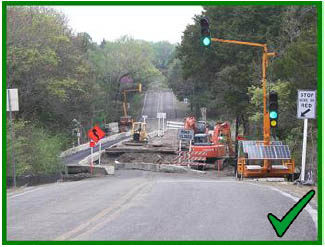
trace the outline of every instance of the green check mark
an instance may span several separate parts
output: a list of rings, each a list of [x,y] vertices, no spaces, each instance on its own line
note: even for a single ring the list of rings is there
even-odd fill
[[[315,194],[315,190],[311,190],[306,194],[288,211],[284,217],[280,220],[275,216],[271,213],[268,214],[268,218],[276,233],[278,237],[282,237],[296,218],[313,197]]]

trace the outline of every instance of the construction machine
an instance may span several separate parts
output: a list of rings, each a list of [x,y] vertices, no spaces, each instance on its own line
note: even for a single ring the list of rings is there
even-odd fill
[[[203,133],[207,133],[206,122],[204,121],[196,121],[196,118],[192,115],[188,117],[187,117],[184,122],[184,129],[187,130],[193,130],[195,134]]]
[[[146,123],[144,122],[133,122],[132,127],[131,133],[132,139],[132,141],[127,143],[128,145],[137,144],[143,144],[148,142],[148,137],[146,129]]]
[[[130,130],[134,121],[132,117],[130,116],[128,116],[127,109],[127,93],[130,92],[142,92],[142,85],[143,84],[139,83],[137,88],[133,89],[126,89],[122,91],[123,95],[123,114],[125,114],[121,117],[120,118],[119,123],[118,121],[119,132],[126,132]]]
[[[220,161],[224,162],[229,160],[235,158],[235,154],[231,138],[230,122],[225,122],[223,123],[217,123],[215,126],[213,131],[207,133],[203,133],[195,134],[193,142],[191,149],[194,153],[193,156],[197,155],[201,157],[203,153],[199,153],[204,151],[207,162],[211,162]]]

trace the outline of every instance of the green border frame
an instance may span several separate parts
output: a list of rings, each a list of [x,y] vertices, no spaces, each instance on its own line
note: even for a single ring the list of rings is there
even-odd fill
[[[318,206],[318,227],[317,240],[313,241],[220,241],[11,241],[7,240],[7,203],[6,170],[6,165],[2,165],[2,244],[5,245],[118,245],[211,245],[302,245],[321,245],[323,242],[323,210],[322,206],[323,198],[323,179],[322,181],[323,169],[322,164],[324,163],[323,154],[323,106],[323,91],[324,85],[323,68],[324,54],[323,41],[323,8],[324,6],[322,1],[181,1],[110,1],[3,1],[2,6],[2,89],[3,87],[2,100],[3,109],[2,114],[2,144],[6,143],[6,119],[7,117],[5,108],[6,104],[6,58],[7,54],[6,45],[6,32],[7,28],[6,24],[7,16],[6,7],[9,6],[57,6],[61,5],[80,6],[142,6],[148,5],[155,6],[188,6],[217,5],[236,5],[240,6],[245,5],[315,5],[317,9],[318,27],[317,25],[318,39],[318,73],[317,96],[317,100],[318,146],[318,182],[317,186]],[[2,158],[2,164],[6,164],[7,159],[5,149],[3,147]]]

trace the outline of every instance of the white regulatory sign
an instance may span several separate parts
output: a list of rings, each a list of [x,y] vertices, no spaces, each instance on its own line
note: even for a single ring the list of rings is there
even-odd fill
[[[193,140],[194,136],[194,131],[192,130],[178,129],[178,140]]]
[[[158,112],[157,113],[157,118],[166,118],[166,113]]]
[[[19,111],[19,106],[18,93],[18,89],[7,89],[7,111]],[[10,99],[10,108],[12,109],[9,109],[9,97]]]
[[[316,90],[298,90],[297,110],[297,118],[302,119],[307,119],[316,118]]]

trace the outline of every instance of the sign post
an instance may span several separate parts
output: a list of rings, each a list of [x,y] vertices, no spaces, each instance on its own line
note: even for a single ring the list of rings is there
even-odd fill
[[[162,119],[162,126],[163,136],[165,131],[164,125],[165,125],[164,121],[166,118],[166,113],[161,113]]]
[[[93,148],[95,144],[96,143],[105,136],[105,132],[99,127],[96,124],[93,128],[88,131],[88,136],[92,141],[90,142],[91,150],[91,171],[92,173],[93,159]],[[101,143],[99,143],[99,163],[100,165],[100,161]]]
[[[159,138],[160,135],[160,117],[161,119],[160,113],[157,112],[157,117],[158,121],[157,124],[158,122],[157,130],[157,134]]]
[[[312,118],[313,119],[317,118],[316,117],[316,90],[298,90],[297,111],[297,118],[300,119],[304,119],[303,143],[302,152],[302,163],[300,180],[305,182],[305,167],[306,159],[307,139],[308,119]]]
[[[16,187],[16,176],[15,157],[14,142],[13,127],[14,129],[12,122],[12,111],[19,111],[18,93],[18,89],[7,89],[7,111],[9,111],[9,123],[10,127],[11,143],[12,164],[13,174],[13,185],[15,189]]]
[[[190,143],[190,152],[192,147],[191,144],[191,143],[194,138],[194,131],[192,130],[185,130],[183,127],[182,129],[178,129],[178,133],[177,138],[179,141],[179,151],[181,151],[182,141],[189,141]]]
[[[162,136],[164,133],[164,120],[166,117],[166,113],[158,112],[157,111],[158,125],[158,136],[160,136],[162,130]],[[161,124],[160,119],[162,119],[162,127]]]

